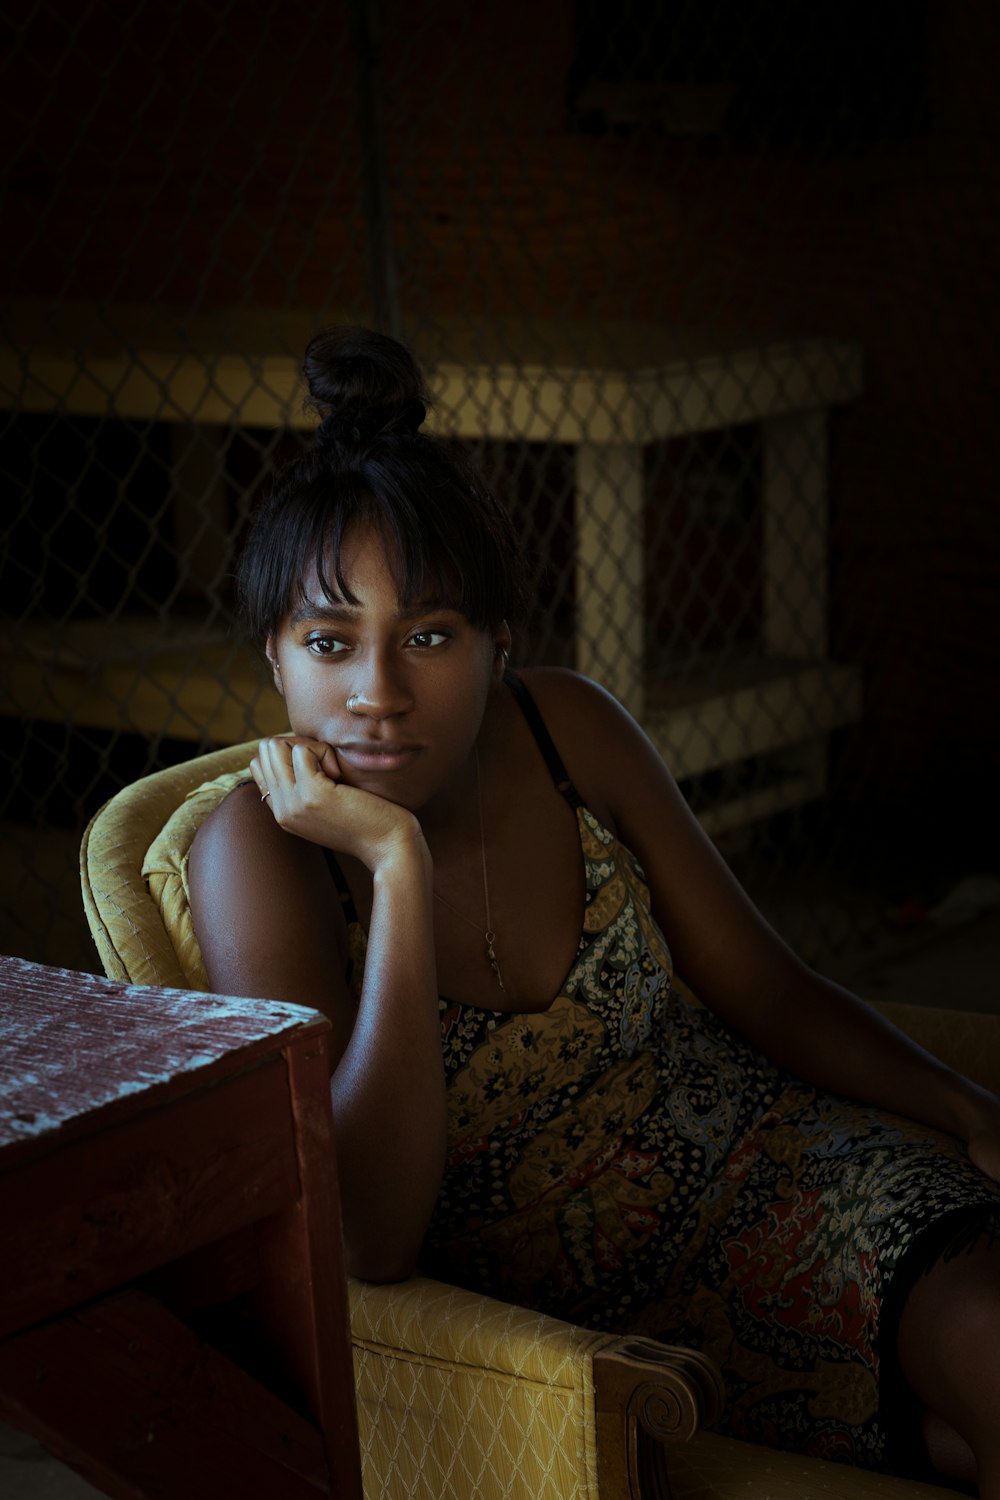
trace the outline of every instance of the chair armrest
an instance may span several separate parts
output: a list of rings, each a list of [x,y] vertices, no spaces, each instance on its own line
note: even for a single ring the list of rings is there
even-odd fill
[[[367,1492],[425,1500],[461,1500],[478,1493],[528,1500],[604,1500],[614,1496],[667,1494],[662,1468],[648,1438],[688,1439],[701,1422],[715,1420],[721,1401],[721,1383],[710,1360],[645,1339],[617,1338],[421,1277],[400,1284],[382,1287],[351,1280],[349,1286],[361,1446]]]
[[[593,1355],[596,1408],[598,1474],[601,1500],[623,1497],[667,1496],[672,1493],[667,1472],[667,1443],[688,1442],[702,1425],[710,1427],[721,1415],[724,1397],[723,1381],[714,1362],[700,1352],[664,1344],[647,1338],[632,1337],[616,1339]]]

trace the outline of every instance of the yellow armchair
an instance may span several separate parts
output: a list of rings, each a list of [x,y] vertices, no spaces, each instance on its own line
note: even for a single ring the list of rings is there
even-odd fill
[[[359,1432],[366,1500],[636,1500],[650,1495],[705,1500],[824,1496],[944,1500],[948,1491],[817,1461],[806,1461],[697,1430],[716,1419],[721,1397],[718,1372],[702,1355],[649,1340],[597,1333],[418,1276],[396,1286],[349,1282]],[[254,743],[217,751],[145,778],[120,792],[94,816],[83,838],[81,870],[85,910],[107,975],[130,983],[209,989],[188,906],[187,855],[199,824],[232,787],[247,776]],[[1000,1074],[1000,1051],[990,1019],[903,1008],[896,1018],[936,1050],[951,1051],[959,1064],[995,1086]]]

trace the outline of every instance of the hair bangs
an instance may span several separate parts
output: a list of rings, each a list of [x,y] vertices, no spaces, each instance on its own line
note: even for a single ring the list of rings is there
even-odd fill
[[[275,592],[286,602],[272,630],[289,611],[307,602],[314,582],[328,602],[358,604],[344,561],[344,550],[359,531],[371,529],[381,535],[386,563],[403,609],[419,605],[457,611],[481,628],[490,622],[482,597],[479,568],[469,575],[467,552],[454,546],[454,530],[433,506],[419,505],[388,476],[376,491],[369,476],[354,475],[355,484],[341,487],[338,504],[331,509],[325,499],[301,512],[302,523],[284,555],[286,585]]]

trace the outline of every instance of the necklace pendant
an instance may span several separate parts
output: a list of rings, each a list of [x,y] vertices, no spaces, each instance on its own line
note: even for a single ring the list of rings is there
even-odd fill
[[[486,956],[491,969],[502,992],[506,993],[498,960],[494,949],[495,934],[491,931],[487,931],[485,935],[486,939]]]

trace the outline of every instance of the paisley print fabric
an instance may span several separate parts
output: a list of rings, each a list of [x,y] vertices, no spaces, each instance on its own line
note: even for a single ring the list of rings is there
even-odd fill
[[[872,1467],[883,1466],[900,1382],[894,1370],[893,1323],[911,1280],[932,1260],[998,1219],[1000,1190],[973,1167],[957,1141],[909,1121],[818,1092],[780,1070],[723,1024],[673,973],[667,945],[652,916],[644,877],[633,856],[582,806],[576,808],[587,885],[585,919],[575,961],[548,1011],[513,1015],[440,1000],[441,1032],[448,1091],[448,1164],[420,1263],[426,1273],[595,1328],[655,1335],[706,1350],[721,1366],[728,1396],[722,1429],[745,1439]]]

